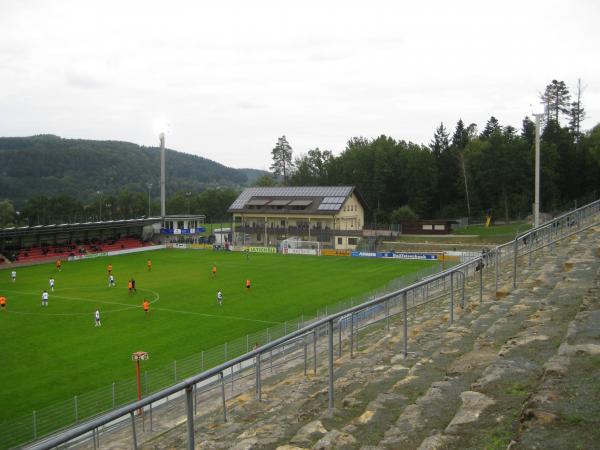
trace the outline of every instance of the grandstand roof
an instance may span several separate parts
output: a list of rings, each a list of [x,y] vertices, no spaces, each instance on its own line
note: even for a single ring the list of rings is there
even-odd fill
[[[340,211],[345,201],[354,193],[362,205],[366,208],[366,203],[354,186],[322,186],[318,187],[255,187],[245,189],[229,207],[228,212],[260,212],[256,207],[264,208],[264,212],[269,211],[268,206],[276,207],[280,212],[287,211],[296,207],[305,207],[304,213],[319,214],[334,214]]]
[[[25,236],[35,234],[54,233],[70,231],[106,229],[149,225],[155,223],[160,222],[161,218],[155,218],[133,219],[77,223],[54,224],[4,228],[0,228],[0,238],[20,236]]]

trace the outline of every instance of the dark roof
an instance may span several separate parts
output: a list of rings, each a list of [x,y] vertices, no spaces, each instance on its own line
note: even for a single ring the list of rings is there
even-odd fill
[[[259,212],[280,213],[297,213],[324,214],[331,215],[340,211],[345,201],[354,193],[362,205],[366,207],[364,200],[354,186],[334,186],[332,187],[264,187],[248,188],[243,191],[228,209],[230,213],[240,212],[255,213]]]
[[[158,217],[153,218],[132,219],[77,223],[57,224],[17,227],[13,227],[0,229],[0,238],[4,238],[20,236],[54,234],[61,232],[119,228],[126,227],[143,226],[159,222],[162,220]]]

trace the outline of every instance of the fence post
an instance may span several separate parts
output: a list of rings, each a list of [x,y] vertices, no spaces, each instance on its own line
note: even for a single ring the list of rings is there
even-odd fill
[[[450,275],[450,322],[452,325],[454,318],[454,284],[453,280],[454,276],[454,272],[451,272]]]
[[[390,311],[389,302],[387,299],[385,302],[386,326],[386,332],[389,333],[390,329]]]
[[[514,254],[513,261],[513,288],[516,288],[517,265],[518,245],[518,235],[515,239],[514,244],[514,248],[513,252]]]
[[[404,291],[402,300],[403,306],[403,347],[404,359],[406,359],[408,355],[408,322],[407,299],[407,291]]]
[[[222,400],[223,412],[224,422],[227,422],[227,413],[226,406],[225,393],[224,378],[223,373],[221,370],[220,375],[221,392]]]
[[[133,410],[130,414],[131,420],[132,431],[133,445],[133,449],[136,450],[137,450],[137,440],[135,422],[135,418]]]
[[[338,358],[341,358],[342,354],[342,321],[344,320],[340,318],[338,321]]]
[[[195,450],[194,435],[194,418],[193,401],[192,392],[193,394],[192,386],[187,386],[185,390],[186,396],[187,427],[187,446],[188,450]]]
[[[37,423],[36,416],[36,412],[34,409],[33,414],[33,439],[36,440],[37,438]]]
[[[193,385],[194,391],[193,390],[194,399],[194,415],[198,414],[197,413],[197,384],[195,384]]]
[[[177,381],[177,361],[175,360],[173,361],[173,365],[174,383],[178,382]]]
[[[225,359],[224,362],[227,362],[228,358],[228,344],[226,341],[224,344],[224,355]]]
[[[494,298],[496,298],[497,297],[498,287],[499,267],[500,261],[500,249],[497,249],[495,253],[495,287]]]
[[[246,338],[246,353],[250,352],[249,351],[249,336],[247,333]]]
[[[462,279],[461,294],[461,302],[460,307],[461,305],[461,310],[464,310],[465,302],[465,291],[466,277],[463,273]],[[475,271],[473,271],[474,275],[475,277]]]
[[[317,371],[317,332],[316,327],[313,331],[313,367],[314,375],[316,375]]]
[[[201,351],[201,372],[205,371],[204,370],[204,351]]]
[[[145,370],[144,375],[145,394],[147,396],[149,391],[148,390],[148,383],[147,370]]]
[[[78,415],[78,404],[77,395],[75,395],[74,398],[74,407],[75,421],[77,424],[79,420]]]
[[[152,403],[150,403],[149,408],[150,414],[149,418],[150,424],[150,430],[152,433],[153,429],[153,412]]]
[[[261,354],[259,354],[256,359],[257,364],[256,367],[256,388],[257,398],[260,403],[262,397],[261,380]]]
[[[328,364],[329,382],[329,386],[328,399],[329,411],[332,412],[334,405],[334,382],[333,359],[333,320],[328,320]]]
[[[303,339],[304,365],[304,376],[308,375],[307,374],[307,348],[306,337],[303,338]]]
[[[350,358],[353,358],[354,342],[354,313],[352,313],[350,319]]]
[[[479,280],[480,284],[479,288],[480,305],[483,301],[483,272],[485,265],[485,263],[483,263],[483,257],[482,259],[482,263],[479,276]],[[489,260],[488,258],[488,262],[489,264]]]

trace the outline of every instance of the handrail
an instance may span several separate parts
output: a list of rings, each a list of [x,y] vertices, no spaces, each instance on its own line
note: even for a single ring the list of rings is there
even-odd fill
[[[181,381],[169,387],[149,395],[142,399],[128,404],[55,435],[33,444],[28,448],[38,450],[46,450],[67,442],[77,437],[94,430],[99,427],[129,414],[133,416],[136,411],[176,393],[183,391],[190,392],[194,385],[218,375],[222,376],[224,371],[236,365],[260,356],[284,344],[312,333],[327,324],[331,334],[333,321],[385,302],[402,294],[406,300],[406,293],[410,292],[455,273],[461,273],[463,286],[467,275],[462,270],[475,264],[484,263],[486,259],[486,253],[476,257],[421,280],[411,285],[317,320],[312,323],[224,363]],[[589,204],[559,216],[544,224],[517,235],[513,241],[496,246],[492,252],[517,244],[519,239],[553,226],[569,216],[600,204],[600,199]],[[581,227],[581,221],[577,220],[578,232],[593,226]],[[330,403],[333,397],[330,391]],[[560,238],[565,238],[569,233]]]

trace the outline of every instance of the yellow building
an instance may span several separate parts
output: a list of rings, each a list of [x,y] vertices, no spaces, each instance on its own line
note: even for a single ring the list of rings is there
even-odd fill
[[[324,248],[351,250],[355,249],[362,234],[364,219],[365,202],[354,186],[338,186],[336,187],[258,187],[245,189],[229,208],[228,212],[233,213],[232,242],[234,246],[275,246],[282,241],[291,238],[298,238],[304,241],[317,241]]]

